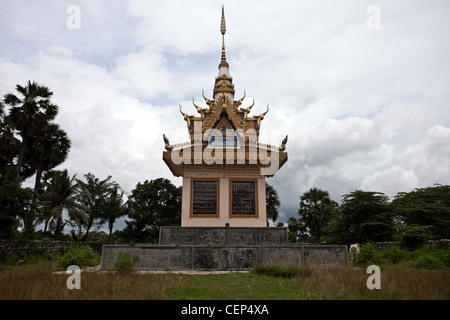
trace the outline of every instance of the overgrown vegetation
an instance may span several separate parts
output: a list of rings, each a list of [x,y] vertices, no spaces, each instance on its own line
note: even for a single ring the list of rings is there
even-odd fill
[[[88,246],[77,248],[72,246],[61,252],[54,252],[50,253],[43,249],[35,249],[31,248],[26,256],[20,256],[2,253],[0,256],[0,265],[7,266],[11,266],[19,264],[22,265],[32,265],[37,263],[46,262],[52,263],[52,271],[61,270],[66,270],[69,265],[76,265],[81,268],[95,266],[99,265],[101,261],[101,255]]]
[[[114,262],[115,269],[122,272],[130,272],[133,270],[136,260],[131,254],[126,253],[122,251],[119,252],[116,262],[115,260]]]
[[[88,246],[81,248],[69,247],[68,251],[58,257],[59,266],[64,269],[71,265],[76,265],[81,268],[85,267],[98,265],[100,264],[101,256],[90,247]]]
[[[360,252],[356,257],[355,264],[362,266],[373,264],[381,265],[398,264],[402,263],[404,265],[421,269],[450,269],[450,250],[446,249],[439,249],[428,246],[422,246],[421,248],[412,250],[401,249],[394,245],[388,248],[381,250],[376,250],[370,242],[361,246]]]
[[[53,271],[64,270],[60,263],[82,265],[95,265],[100,262],[97,254],[93,254],[90,248],[70,248],[64,253],[35,253],[24,258],[26,262],[18,266],[11,260],[0,265],[0,300],[5,299],[223,299],[243,300],[252,299],[285,299],[289,300],[302,299],[437,299],[450,300],[450,289],[448,285],[450,277],[450,250],[433,248],[427,246],[413,250],[400,249],[394,246],[381,250],[376,250],[372,244],[362,245],[357,262],[349,267],[339,267],[335,266],[299,268],[294,266],[258,265],[250,273],[235,273],[214,275],[158,274],[142,274],[131,272],[104,273],[100,272],[82,272],[81,277],[81,290],[69,290],[66,286],[67,275],[55,275]],[[367,276],[366,269],[369,264],[378,264],[381,268],[381,290],[369,290],[366,285]],[[131,255],[123,254],[117,260],[117,267],[124,266],[126,270],[135,261]]]
[[[219,300],[264,300],[268,299],[283,300],[357,299],[450,300],[450,289],[448,285],[450,270],[428,270],[411,267],[403,264],[386,266],[381,269],[381,290],[369,290],[366,285],[367,275],[365,268],[332,267],[312,268],[307,272],[307,277],[303,274],[291,277],[277,276],[253,272],[209,275],[161,274],[115,273],[85,272],[81,273],[81,290],[69,290],[66,285],[67,275],[51,273],[55,268],[56,261],[40,261],[20,266],[0,266],[0,300],[13,299],[49,299],[53,300],[70,299],[102,300],[109,299],[145,299],[190,300],[194,299]]]

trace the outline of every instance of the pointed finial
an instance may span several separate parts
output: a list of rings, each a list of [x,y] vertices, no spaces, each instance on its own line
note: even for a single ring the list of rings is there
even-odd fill
[[[222,42],[222,48],[221,61],[219,65],[219,69],[222,67],[226,67],[228,68],[229,66],[226,60],[225,48],[224,37],[226,31],[226,27],[224,10],[224,6],[222,4],[222,13],[221,24]]]
[[[222,4],[222,12],[221,27],[221,31],[222,35],[225,35],[226,29],[225,16],[224,11],[224,7]]]

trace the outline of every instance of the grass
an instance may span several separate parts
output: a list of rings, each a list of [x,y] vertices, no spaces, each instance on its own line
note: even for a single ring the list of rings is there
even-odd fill
[[[300,268],[299,272],[290,272],[288,277],[284,271],[281,276],[267,271],[254,271],[247,273],[237,273],[208,275],[152,274],[143,275],[129,272],[109,273],[85,272],[81,273],[81,290],[69,290],[66,286],[67,275],[56,275],[51,272],[59,268],[56,261],[37,261],[18,266],[0,266],[0,299],[42,299],[46,300],[61,299],[87,299],[91,300],[100,299],[136,300],[141,299],[162,300],[166,299],[175,300],[214,300],[218,299],[233,300],[255,300],[268,299],[273,300],[328,299],[353,299],[440,300],[450,300],[450,270],[446,269],[439,270],[419,269],[406,264],[399,264],[383,267],[381,271],[381,290],[370,290],[365,286],[368,275],[365,268],[344,267]],[[275,267],[278,273],[282,269]]]
[[[33,300],[37,299],[50,300],[125,300],[129,299],[138,300],[218,300],[260,300],[264,299],[277,300],[361,299],[368,300],[450,300],[450,250],[426,247],[412,251],[401,250],[394,247],[376,252],[371,244],[361,247],[361,253],[356,262],[349,267],[337,267],[303,268],[292,266],[258,265],[250,273],[238,273],[205,275],[167,274],[138,274],[130,271],[113,273],[93,272],[81,272],[81,290],[69,290],[66,285],[69,275],[54,274],[55,271],[66,270],[66,265],[74,264],[82,266],[87,266],[100,263],[100,256],[87,249],[71,249],[61,254],[40,253],[25,257],[26,263],[16,266],[17,257],[3,257],[0,266],[0,300]],[[365,273],[368,264],[375,264],[381,267],[381,290],[369,290],[365,284],[370,274]],[[121,262],[120,266],[126,266],[127,256]]]

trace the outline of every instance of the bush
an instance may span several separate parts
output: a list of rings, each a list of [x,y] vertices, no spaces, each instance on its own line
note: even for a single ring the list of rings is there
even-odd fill
[[[429,255],[425,255],[418,258],[415,264],[416,268],[433,269],[441,269],[445,268],[445,265],[437,258],[433,256]]]
[[[356,259],[356,263],[365,265],[375,263],[380,261],[380,253],[376,251],[376,250],[372,243],[367,243],[363,245],[362,245],[360,249],[360,253],[357,255]]]
[[[396,246],[392,246],[388,248],[383,250],[382,253],[383,258],[388,260],[393,263],[397,263],[404,259],[406,255],[405,252]]]
[[[122,251],[120,251],[117,259],[114,263],[115,268],[119,271],[131,271],[134,267],[136,260],[131,254],[126,253]]]
[[[91,247],[87,246],[83,248],[78,248],[71,246],[59,259],[59,266],[65,269],[71,265],[76,265],[80,267],[80,268],[90,266],[94,266],[99,264],[101,258],[99,254],[94,251]]]
[[[445,250],[441,250],[438,252],[438,256],[439,258],[445,266],[450,268],[450,250],[444,249]]]
[[[254,273],[266,275],[287,278],[292,278],[296,277],[305,278],[310,276],[312,269],[305,267],[292,266],[272,265],[256,265],[253,270]]]

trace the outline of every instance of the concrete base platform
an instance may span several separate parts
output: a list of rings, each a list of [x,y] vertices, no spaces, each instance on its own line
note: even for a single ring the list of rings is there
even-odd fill
[[[132,255],[135,260],[135,270],[162,271],[211,270],[221,271],[240,270],[251,270],[257,264],[292,265],[303,266],[337,265],[348,266],[348,251],[347,246],[337,245],[293,245],[232,245],[218,246],[184,245],[104,245],[102,253],[101,270],[115,270],[114,263],[117,259],[120,251]]]

